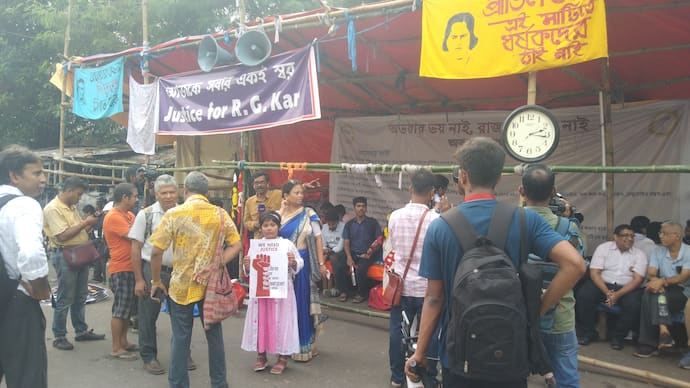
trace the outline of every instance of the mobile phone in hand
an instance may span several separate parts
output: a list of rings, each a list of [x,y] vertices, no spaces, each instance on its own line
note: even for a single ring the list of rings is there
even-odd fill
[[[154,293],[153,298],[155,298],[159,300],[161,302],[164,300],[165,296],[165,295],[162,289],[158,287]]]

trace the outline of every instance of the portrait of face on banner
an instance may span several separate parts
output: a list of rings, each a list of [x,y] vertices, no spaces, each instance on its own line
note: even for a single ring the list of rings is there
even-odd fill
[[[249,294],[250,298],[273,298],[282,299],[287,298],[288,292],[288,240],[280,239],[251,239],[248,254],[250,258],[249,287]]]

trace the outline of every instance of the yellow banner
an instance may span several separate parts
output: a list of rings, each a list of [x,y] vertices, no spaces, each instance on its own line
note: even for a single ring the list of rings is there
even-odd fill
[[[424,0],[423,5],[420,75],[435,78],[458,79],[486,78],[566,66],[608,56],[605,7],[604,0]]]

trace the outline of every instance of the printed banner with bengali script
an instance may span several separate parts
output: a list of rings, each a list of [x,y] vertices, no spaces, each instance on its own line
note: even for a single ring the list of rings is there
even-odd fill
[[[501,0],[465,1],[425,0],[423,4],[420,76],[449,79],[467,79],[495,77],[570,65],[608,56],[605,4],[603,0]]]
[[[288,247],[287,240],[278,238],[279,239],[254,239],[250,240],[250,247],[248,253],[250,260],[249,285],[249,294],[250,298],[287,298],[288,292]]]
[[[199,135],[227,133],[273,127],[321,117],[317,78],[313,48],[311,47],[274,56],[259,66],[249,67],[242,65],[234,65],[206,73],[200,72],[162,78],[159,83],[159,134],[178,135]]]
[[[77,68],[74,73],[74,94],[72,104],[72,111],[74,114],[87,119],[99,119],[108,117],[123,111],[123,73],[124,59],[120,58],[106,65],[95,68],[83,69]]]

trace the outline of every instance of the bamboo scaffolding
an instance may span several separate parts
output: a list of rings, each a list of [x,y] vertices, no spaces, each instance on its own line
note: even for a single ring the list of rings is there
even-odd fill
[[[363,173],[384,174],[393,174],[403,172],[412,172],[423,167],[435,173],[452,173],[457,169],[458,165],[424,165],[402,164],[381,164],[365,163],[361,164],[347,163],[315,163],[283,162],[257,162],[212,160],[213,165],[204,165],[185,167],[175,167],[151,168],[158,172],[181,172],[214,170],[221,171],[238,169],[285,170],[339,173],[360,173],[355,168],[360,167]],[[586,166],[564,165],[551,165],[550,167],[555,172],[586,173],[690,173],[690,165],[659,165],[637,166]],[[57,161],[87,167],[106,169],[121,170],[128,168],[127,166],[118,166],[84,162],[61,158],[53,158]],[[504,166],[503,174],[515,173],[517,166]],[[229,177],[219,176],[219,179],[230,179]]]
[[[77,173],[58,170],[44,170],[45,172],[59,176],[73,176],[87,179],[100,180],[116,182],[124,182],[124,179],[111,177]]]

